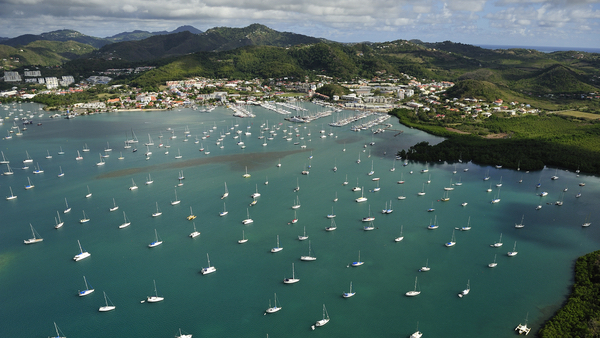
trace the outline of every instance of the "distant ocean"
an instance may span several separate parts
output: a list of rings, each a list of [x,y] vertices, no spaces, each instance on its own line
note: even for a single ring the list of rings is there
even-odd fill
[[[517,48],[528,49],[533,49],[541,52],[548,53],[559,51],[581,51],[591,53],[600,53],[600,48],[576,47],[559,47],[537,46],[527,46],[505,45],[475,45],[487,49],[513,49]]]

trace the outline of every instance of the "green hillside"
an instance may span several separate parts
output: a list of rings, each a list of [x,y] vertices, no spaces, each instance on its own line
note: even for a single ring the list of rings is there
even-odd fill
[[[55,66],[89,53],[95,49],[91,46],[73,41],[60,42],[56,41],[35,41],[25,46],[18,48],[5,45],[0,45],[0,59],[19,58],[18,67],[34,65],[41,66]]]

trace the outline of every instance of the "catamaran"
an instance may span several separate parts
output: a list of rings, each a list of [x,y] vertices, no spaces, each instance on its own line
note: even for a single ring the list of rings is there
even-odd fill
[[[250,217],[249,215],[249,211],[247,208],[247,218],[242,221],[242,224],[247,225],[253,223],[253,221]]]
[[[202,268],[201,273],[204,275],[212,273],[216,271],[216,269],[215,267],[210,265],[210,261],[208,253],[207,254],[208,267],[204,268]]]
[[[356,199],[355,201],[358,203],[364,202],[368,200],[366,199],[368,198],[364,197],[364,190],[365,189],[361,188],[361,197]]]
[[[74,256],[73,259],[75,262],[82,260],[91,256],[92,255],[88,252],[83,250],[81,246],[80,242],[78,239],[79,250],[80,248],[80,253]]]
[[[308,239],[308,236],[306,234],[306,226],[304,226],[304,230],[303,235],[298,236],[298,239],[301,241]]]
[[[194,238],[200,235],[201,233],[196,230],[195,222],[193,222],[193,232],[188,235],[192,238]]]
[[[189,221],[194,220],[197,216],[193,214],[192,208],[190,205],[190,214],[191,215],[187,216],[187,220]]]

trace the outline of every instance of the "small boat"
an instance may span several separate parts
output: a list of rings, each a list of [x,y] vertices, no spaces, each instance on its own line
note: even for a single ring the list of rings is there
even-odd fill
[[[551,175],[551,180],[557,180],[559,177],[558,178],[557,173],[558,169],[556,169],[555,173],[552,177]]]
[[[279,252],[283,250],[283,249],[284,248],[280,247],[279,240],[279,235],[277,235],[277,242],[276,247],[273,247],[270,251],[273,253]]]
[[[524,218],[524,215],[523,215],[520,223],[516,224],[515,223],[515,228],[523,228],[524,226],[523,222]]]
[[[85,285],[85,289],[83,290],[78,291],[78,296],[81,297],[86,296],[94,292],[95,290],[90,286],[88,284],[87,280],[85,276],[83,276],[84,281]]]
[[[128,227],[131,223],[127,218],[125,213],[123,210],[124,221],[125,222],[120,225],[119,226],[120,229]]]
[[[519,324],[515,329],[516,332],[520,335],[528,335],[528,332],[529,334],[531,330],[532,329],[527,326],[528,318],[528,314],[527,314],[525,322],[525,324]]]
[[[176,205],[180,203],[182,201],[178,200],[177,194],[175,189],[175,200],[171,201],[171,205]]]
[[[298,178],[297,179],[297,185],[294,189],[294,192],[298,192],[300,190]]]
[[[83,212],[83,216],[82,220],[81,218],[79,222],[83,224],[84,223],[86,223],[90,221],[90,220],[87,215],[86,215],[84,210],[81,212]]]
[[[300,281],[300,279],[295,278],[295,272],[294,263],[292,263],[292,278],[284,278],[283,283],[287,284],[291,284],[296,283]]]
[[[224,216],[228,214],[228,211],[226,210],[225,201],[224,204],[223,211],[219,213],[220,216]]]
[[[248,174],[247,167],[246,165],[245,170],[245,174],[241,177],[246,178],[252,177],[250,176],[252,175]]]
[[[462,291],[462,292],[458,294],[458,297],[462,298],[463,297],[467,295],[470,291],[470,280],[468,280],[467,287],[467,288]]]
[[[502,240],[502,234],[501,232],[499,241],[489,246],[494,247],[501,247],[503,245]]]
[[[66,338],[62,332],[59,333],[60,330],[55,322],[54,323],[55,328],[56,332],[56,336],[54,337],[50,337],[53,338]],[[62,333],[62,337],[61,335]]]
[[[409,297],[411,297],[419,295],[421,293],[420,288],[418,291],[418,287],[417,278],[419,277],[415,277],[415,281],[414,290],[406,292],[405,295]]]
[[[513,257],[517,255],[519,253],[516,250],[516,240],[513,247],[513,250],[508,252],[507,254],[509,257]]]
[[[271,307],[270,299],[269,302],[269,306],[266,310],[265,313],[267,314],[271,314],[279,311],[283,308],[280,306],[278,308],[277,304],[277,300],[276,293],[274,295],[274,303],[275,303],[273,307]]]
[[[260,197],[262,195],[258,192],[257,187],[257,183],[256,185],[256,189],[255,193],[252,194],[251,197],[252,198]]]
[[[148,246],[150,248],[152,248],[161,245],[163,243],[161,239],[159,237],[157,233],[157,231],[155,228],[155,241],[151,242]]]
[[[129,188],[129,190],[134,190],[138,189],[138,188],[133,179],[132,177],[132,184]]]
[[[490,268],[493,268],[497,266],[497,264],[496,260],[497,254],[495,254],[494,260],[493,262],[488,264],[489,269]]]
[[[188,235],[192,238],[194,238],[200,235],[201,233],[196,230],[195,222],[193,222],[193,232]]]
[[[539,206],[536,206],[535,210],[540,210],[542,207],[542,205],[537,205]]]
[[[314,326],[319,327],[326,325],[330,320],[329,316],[326,309],[325,304],[323,304],[323,317],[321,320],[317,321],[313,327],[314,330]]]
[[[30,223],[30,227],[32,232],[32,238],[25,240],[24,239],[24,244],[34,244],[43,241],[43,239],[37,232]]]
[[[164,297],[162,297],[158,296],[157,292],[156,283],[154,279],[154,296],[147,296],[147,300],[145,300],[149,303],[154,303],[159,302],[164,300]]]
[[[358,260],[354,262],[353,262],[350,264],[354,267],[357,267],[363,265],[364,263],[364,262],[360,260],[360,249],[358,255]]]
[[[281,167],[281,161],[279,160],[278,165],[277,163],[276,167]]]
[[[467,202],[463,202],[462,204],[461,202],[461,206],[465,207],[466,206],[469,204]]]
[[[352,280],[350,283],[350,287],[349,292],[346,292],[341,295],[345,298],[349,298],[355,295],[356,292],[352,292]]]
[[[311,246],[311,242],[309,239],[309,246],[308,255],[306,256],[302,256],[299,258],[303,261],[315,261],[317,258],[313,255],[312,254]]]
[[[105,306],[101,306],[99,309],[99,312],[106,312],[114,310],[116,308],[112,302],[107,296],[105,292],[104,291]],[[109,304],[110,302],[110,306]]]
[[[455,237],[455,229],[453,229],[453,231],[452,236],[450,241],[445,243],[446,248],[447,247],[450,247],[455,246],[456,242]]]
[[[117,206],[114,198],[113,199],[113,206],[109,208],[110,213],[111,212],[115,211],[119,209],[119,206]]]
[[[82,260],[91,256],[92,255],[88,252],[83,250],[81,246],[80,242],[78,239],[79,250],[80,248],[80,253],[74,256],[73,260],[77,262],[78,261]]]
[[[358,203],[364,202],[368,200],[366,199],[368,198],[364,197],[364,189],[361,188],[361,197],[356,199],[355,201]]]
[[[356,162],[358,164],[360,164],[361,160],[360,159],[360,154],[359,152],[358,158]]]
[[[253,221],[250,217],[249,215],[249,211],[247,208],[247,218],[242,221],[242,224],[247,225],[253,223]]]
[[[27,190],[31,189],[35,187],[31,182],[29,177],[26,179],[28,180],[28,184],[27,185],[26,184],[24,188]]]
[[[428,265],[428,258],[426,261],[426,265],[422,267],[420,267],[422,268],[418,270],[421,272],[426,272],[430,271],[431,268]]]
[[[196,219],[197,216],[193,214],[192,208],[190,205],[190,214],[191,215],[187,216],[187,220],[190,221]]]
[[[308,236],[306,234],[306,228],[304,225],[304,230],[303,235],[298,236],[298,239],[301,241],[308,239]]]
[[[157,217],[161,215],[162,215],[162,213],[159,208],[158,205],[157,201],[156,204],[156,212],[152,213],[152,217]]]
[[[348,185],[347,173],[346,176],[345,181],[341,184],[344,185]]]
[[[248,240],[249,239],[245,238],[245,234],[243,229],[243,234],[242,239],[238,240],[239,245],[240,244],[243,244],[247,242]]]
[[[215,267],[210,265],[210,261],[208,253],[207,254],[208,267],[203,268],[201,269],[201,273],[204,275],[212,273],[216,271],[216,269]]]
[[[421,338],[423,335],[423,333],[418,330],[418,321],[417,324],[417,331],[416,331],[412,334],[411,335],[409,338]]]
[[[590,215],[589,213],[587,217],[586,215],[586,220],[585,218],[583,225],[582,223],[582,227],[588,227],[592,224],[591,223],[589,220]]]
[[[225,191],[223,195],[222,194],[221,199],[227,198],[229,195],[229,194],[226,183],[225,181]]]

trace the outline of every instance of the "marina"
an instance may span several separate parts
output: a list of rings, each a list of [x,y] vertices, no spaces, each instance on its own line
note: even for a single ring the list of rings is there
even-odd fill
[[[409,337],[416,329],[426,337],[512,337],[527,312],[526,328],[535,331],[561,306],[570,289],[574,259],[599,247],[600,239],[595,209],[600,196],[599,178],[551,168],[528,173],[470,163],[421,163],[408,160],[406,166],[394,165],[396,151],[423,141],[438,143],[443,139],[398,124],[393,117],[385,122],[404,133],[355,133],[345,127],[319,133],[348,111],[335,112],[312,124],[292,124],[280,114],[257,106],[251,108],[255,118],[239,119],[223,106],[205,114],[191,109],[162,112],[124,112],[80,116],[74,119],[40,117],[18,138],[0,140],[3,158],[14,160],[31,159],[31,170],[14,169],[13,175],[0,175],[0,189],[6,198],[18,193],[18,199],[2,200],[4,218],[12,220],[0,228],[0,288],[5,291],[0,317],[11,319],[0,327],[0,336],[53,336],[57,322],[63,336],[85,338],[98,336],[175,337],[180,327],[197,337],[305,337],[310,334],[321,337]],[[150,157],[135,151],[134,132],[149,142]],[[74,296],[84,286],[82,275],[98,290],[85,297]],[[0,136],[14,123],[5,117],[14,105],[0,105],[5,123],[0,128]],[[199,144],[183,140],[213,134],[203,142],[211,153],[198,152]],[[278,309],[280,297],[287,309],[264,316],[268,299]],[[311,103],[299,103],[307,117],[323,109]],[[174,151],[165,155],[160,135],[179,136],[169,140]],[[109,306],[112,298],[119,308],[100,314],[98,306]],[[85,250],[94,255],[74,263],[74,254]],[[110,147],[124,159],[113,156],[97,159]],[[393,208],[394,212],[372,218],[373,213]],[[23,104],[23,110],[38,111],[39,105]],[[352,283],[360,290],[348,300],[341,294],[354,294]],[[406,291],[422,292],[418,297],[405,297]],[[500,181],[502,185],[501,203],[490,203],[491,198],[500,199]],[[222,134],[221,149],[212,140]],[[65,156],[46,157],[60,149]],[[249,208],[250,196],[261,202]],[[377,168],[377,181],[367,174]],[[364,231],[366,217],[373,231]],[[46,171],[32,176],[33,167]],[[368,321],[371,325],[350,325],[359,321]],[[308,164],[311,175],[301,175]],[[68,174],[60,179],[56,174],[63,170]],[[36,186],[24,191],[25,183]],[[429,232],[432,223],[440,229]],[[442,204],[442,196],[453,197]],[[245,148],[237,144],[242,136]],[[317,258],[307,262],[300,257]]]

